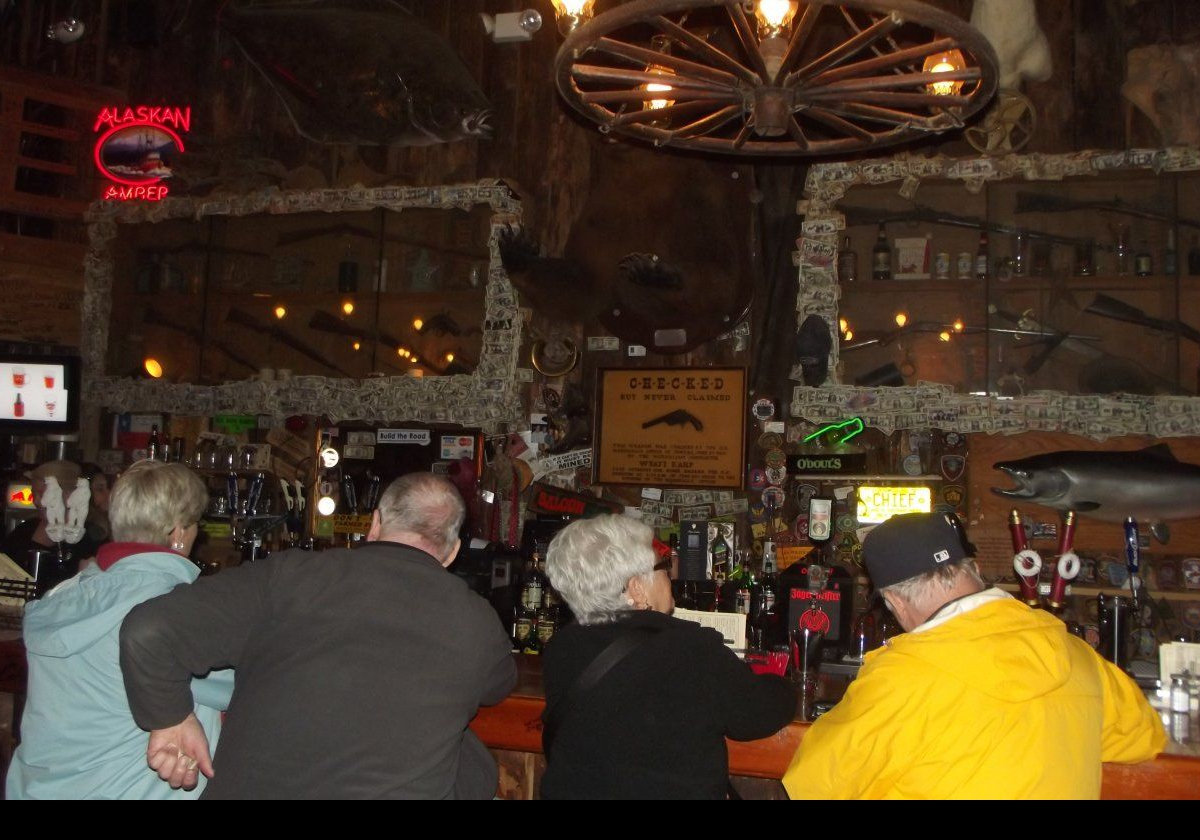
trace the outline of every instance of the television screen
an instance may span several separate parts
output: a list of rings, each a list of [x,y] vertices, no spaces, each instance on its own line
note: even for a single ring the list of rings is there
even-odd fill
[[[79,407],[79,357],[61,356],[0,356],[0,430],[11,433],[34,432],[67,432],[77,428]]]

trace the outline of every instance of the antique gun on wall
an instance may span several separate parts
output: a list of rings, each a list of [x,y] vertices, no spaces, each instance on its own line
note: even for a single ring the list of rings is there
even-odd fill
[[[1183,226],[1200,229],[1200,221],[1134,205],[1115,197],[1110,201],[1078,200],[1055,194],[1022,191],[1017,193],[1017,200],[1014,212],[1018,214],[1031,213],[1059,213],[1081,211],[1106,212],[1153,221],[1176,224]]]
[[[1061,235],[988,221],[977,217],[954,214],[917,204],[908,210],[898,211],[877,210],[872,208],[845,206],[838,208],[844,215],[847,226],[874,226],[895,222],[912,223],[919,222],[971,229],[983,232],[1010,235],[1022,234],[1032,240],[1044,241],[1053,244],[1075,247],[1080,246],[1103,247],[1086,238]]]

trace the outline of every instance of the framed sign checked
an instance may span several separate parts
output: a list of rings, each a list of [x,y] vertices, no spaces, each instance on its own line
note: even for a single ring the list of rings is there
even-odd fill
[[[744,368],[628,368],[598,370],[598,377],[593,480],[601,484],[740,489],[743,481],[746,408],[746,372]]]

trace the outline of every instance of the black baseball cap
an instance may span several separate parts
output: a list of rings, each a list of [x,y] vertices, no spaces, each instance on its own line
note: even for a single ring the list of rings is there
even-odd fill
[[[894,516],[871,530],[863,540],[863,557],[872,582],[877,591],[974,555],[975,549],[967,540],[961,523],[953,513],[913,513]]]

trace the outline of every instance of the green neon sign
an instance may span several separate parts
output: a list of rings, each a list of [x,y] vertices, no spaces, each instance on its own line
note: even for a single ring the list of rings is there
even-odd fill
[[[819,429],[803,439],[803,443],[808,443],[821,436],[827,433],[848,429],[853,429],[849,433],[838,439],[837,443],[842,444],[846,443],[864,431],[864,424],[860,417],[855,417],[846,420],[839,423],[829,424]]]

